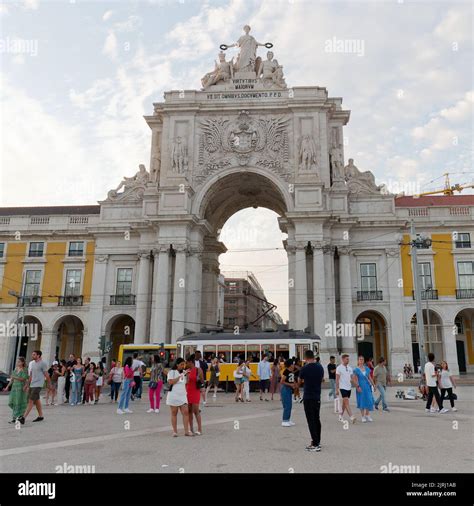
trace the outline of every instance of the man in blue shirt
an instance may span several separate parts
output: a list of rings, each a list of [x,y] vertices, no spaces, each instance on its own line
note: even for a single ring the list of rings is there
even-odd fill
[[[298,381],[300,385],[304,382],[304,397],[303,404],[308,426],[312,441],[310,445],[306,446],[305,450],[320,452],[321,448],[320,444],[321,434],[320,409],[321,387],[324,375],[324,370],[320,363],[315,361],[313,350],[307,350],[305,353],[305,365],[300,372]]]
[[[268,392],[270,384],[271,370],[270,364],[268,360],[268,356],[265,354],[260,362],[259,361],[257,374],[258,374],[260,381],[260,400],[262,401],[266,391]],[[269,401],[268,400],[265,396],[265,401]]]

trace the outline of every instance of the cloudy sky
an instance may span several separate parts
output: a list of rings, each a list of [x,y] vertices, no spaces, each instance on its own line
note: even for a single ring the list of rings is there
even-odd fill
[[[439,1],[365,1],[233,0],[221,1],[176,0],[68,1],[26,0],[0,3],[1,129],[0,206],[31,205],[91,204],[104,198],[107,191],[118,184],[124,174],[133,175],[139,162],[149,162],[150,131],[142,116],[152,113],[152,103],[161,100],[166,89],[198,89],[201,76],[212,68],[219,44],[234,42],[242,33],[241,27],[248,22],[256,39],[273,42],[275,55],[284,68],[288,86],[315,85],[327,87],[330,95],[344,98],[344,107],[351,110],[351,120],[345,132],[345,158],[353,157],[359,168],[373,171],[379,183],[385,182],[391,190],[412,193],[443,186],[443,173],[450,171],[452,182],[472,182],[473,115],[472,40],[473,2]],[[252,270],[257,273],[271,301],[276,301],[283,316],[287,317],[285,252],[280,251],[260,253],[239,251],[222,257],[226,270]],[[281,247],[281,237],[274,213],[264,210],[243,210],[230,219],[224,231],[230,249]],[[357,40],[357,52],[330,52],[331,43],[342,40]]]

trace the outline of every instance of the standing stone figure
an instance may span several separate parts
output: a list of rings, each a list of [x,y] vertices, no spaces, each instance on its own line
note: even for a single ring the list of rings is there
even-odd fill
[[[248,72],[255,71],[256,55],[257,47],[266,45],[256,41],[256,40],[253,36],[249,35],[251,28],[248,24],[243,27],[245,34],[240,37],[236,43],[227,46],[228,48],[233,47],[239,47],[240,49],[236,62],[234,65],[234,69],[242,72]]]
[[[219,83],[221,81],[226,81],[230,80],[233,76],[233,57],[230,62],[226,62],[225,58],[225,54],[221,51],[218,56],[219,62],[215,61],[215,69],[211,72],[205,74],[201,80],[202,85],[203,89],[206,89],[212,85]]]
[[[183,141],[181,137],[177,137],[173,144],[171,156],[172,160],[172,171],[181,174],[187,170],[188,166],[187,148]]]
[[[332,179],[333,183],[344,183],[345,180],[342,150],[340,147],[333,147],[331,150],[331,159]]]
[[[313,140],[310,135],[304,135],[301,140],[300,153],[300,169],[305,170],[312,170],[316,169],[317,160],[317,156],[316,147]]]

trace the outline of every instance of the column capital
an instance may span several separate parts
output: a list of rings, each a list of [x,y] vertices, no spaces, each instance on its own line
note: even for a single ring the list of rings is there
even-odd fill
[[[399,248],[386,248],[385,250],[387,257],[395,258],[400,256],[400,252]]]
[[[142,250],[137,253],[137,258],[140,259],[138,260],[145,259],[149,260],[151,256],[150,253],[150,251],[146,251]]]
[[[329,254],[334,255],[335,251],[335,246],[332,245],[328,243],[326,243],[322,248],[324,254]]]
[[[338,253],[341,255],[351,255],[353,250],[348,246],[337,246],[338,250]]]
[[[202,247],[189,247],[188,252],[189,250],[189,256],[193,256],[195,255],[199,257],[200,255],[201,257],[205,249]]]
[[[162,253],[166,253],[169,252],[169,246],[167,245],[157,245],[153,250],[154,255]]]
[[[295,249],[298,250],[306,250],[306,249],[308,245],[308,241],[297,241],[293,244],[295,244]]]
[[[100,254],[95,256],[95,263],[107,263],[108,259],[109,259],[109,255],[107,254]]]
[[[189,244],[185,243],[182,243],[178,244],[173,244],[173,250],[177,253],[183,253],[188,254],[190,253],[190,249]]]

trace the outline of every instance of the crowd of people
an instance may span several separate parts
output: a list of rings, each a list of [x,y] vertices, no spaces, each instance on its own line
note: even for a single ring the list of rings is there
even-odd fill
[[[10,390],[9,405],[12,410],[12,423],[24,424],[34,406],[39,414],[32,422],[44,420],[40,394],[46,383],[46,405],[54,406],[63,403],[73,406],[98,404],[105,384],[110,386],[110,403],[118,403],[117,414],[132,413],[129,402],[142,398],[143,382],[147,369],[137,352],[126,358],[124,364],[113,360],[108,371],[104,358],[96,363],[87,358],[83,360],[71,354],[68,360],[55,361],[48,369],[40,350],[35,350],[28,365],[24,357],[19,357],[6,390]],[[306,350],[303,365],[298,358],[277,359],[265,354],[258,363],[257,374],[253,373],[249,360],[238,359],[234,372],[235,402],[250,402],[250,382],[252,378],[258,380],[260,401],[270,402],[278,393],[282,404],[282,427],[291,427],[295,425],[291,418],[293,402],[302,402],[312,442],[305,449],[320,452],[321,426],[320,417],[321,389],[325,373],[319,358],[310,350]],[[167,387],[166,402],[170,410],[173,437],[178,437],[178,413],[181,413],[185,436],[200,436],[202,432],[201,407],[206,405],[208,394],[213,390],[213,400],[217,395],[222,361],[218,357],[212,357],[209,364],[203,359],[200,350],[185,358],[177,358],[167,370],[158,355],[152,355],[148,389],[149,413],[159,413],[163,389]],[[362,423],[374,422],[371,413],[381,405],[383,411],[390,412],[385,394],[391,379],[383,356],[374,368],[373,360],[358,356],[357,367],[351,368],[349,354],[342,354],[339,366],[331,355],[327,368],[329,383],[328,399],[334,401],[334,411],[338,416],[339,421],[356,423],[357,419],[351,408],[350,401],[353,388],[356,396],[356,408],[360,410]],[[429,352],[420,387],[426,401],[426,411],[432,413],[445,413],[449,410],[442,405],[447,394],[453,412],[457,410],[454,404],[456,383],[446,361],[436,364],[434,355]],[[209,381],[205,380],[209,369]]]

